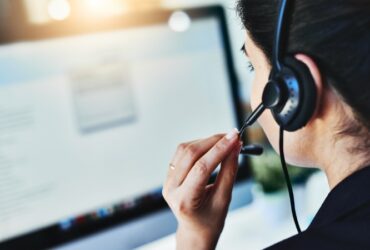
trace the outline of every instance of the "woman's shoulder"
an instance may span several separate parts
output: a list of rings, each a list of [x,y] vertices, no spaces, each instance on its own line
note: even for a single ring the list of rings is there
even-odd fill
[[[343,218],[343,220],[339,220],[324,226],[317,228],[309,229],[301,233],[278,243],[268,248],[272,250],[281,249],[305,249],[309,250],[316,249],[370,249],[370,204],[364,207],[363,207],[358,211],[356,211],[356,217],[351,216],[348,218]]]
[[[370,167],[365,167],[348,177],[335,187],[329,194],[322,205],[308,229],[302,233],[294,236],[276,244],[268,249],[348,249],[370,249]]]

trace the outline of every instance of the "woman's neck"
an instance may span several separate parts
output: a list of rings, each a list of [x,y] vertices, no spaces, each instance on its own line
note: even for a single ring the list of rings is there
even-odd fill
[[[355,126],[356,120],[350,107],[344,103],[331,91],[329,91],[325,103],[321,103],[324,107],[320,117],[315,124],[314,132],[315,136],[313,141],[316,146],[314,150],[316,165],[320,167],[326,174],[330,189],[332,189],[349,176],[360,169],[370,165],[370,159],[364,150],[357,150],[358,146],[361,145],[361,140],[369,136],[369,133],[360,126],[361,125]],[[350,129],[355,131],[354,134],[344,132],[349,123],[351,125]],[[366,131],[361,134],[360,136],[360,131]]]
[[[324,170],[328,180],[329,186],[331,190],[335,187],[346,178],[362,168],[366,166],[366,165],[355,164],[345,165],[341,164],[339,165],[334,163],[333,165],[325,167],[323,170]]]
[[[366,155],[353,153],[350,149],[350,145],[354,145],[352,141],[348,141],[351,139],[341,139],[334,143],[333,147],[328,147],[324,150],[327,152],[321,152],[321,163],[319,163],[322,169],[326,174],[328,181],[330,189],[332,189],[336,186],[342,181],[349,176],[355,172],[367,166],[370,162],[366,161]],[[325,158],[322,158],[322,154],[326,156]]]

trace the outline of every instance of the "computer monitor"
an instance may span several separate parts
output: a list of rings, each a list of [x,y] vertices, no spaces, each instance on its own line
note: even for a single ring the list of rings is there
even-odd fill
[[[0,247],[15,247],[48,248],[166,208],[161,192],[161,185],[165,179],[171,157],[178,143],[227,131],[241,124],[242,114],[238,100],[238,87],[232,61],[224,13],[221,7],[211,7],[176,11],[159,11],[131,14],[99,23],[77,23],[63,22],[41,26],[25,26],[19,33],[15,32],[1,37],[0,56]],[[239,180],[248,176],[247,167],[242,167],[239,173]]]

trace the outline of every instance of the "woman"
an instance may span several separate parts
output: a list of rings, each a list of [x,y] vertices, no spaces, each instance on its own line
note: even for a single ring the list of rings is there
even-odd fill
[[[285,149],[287,161],[292,164],[302,166],[319,166],[326,174],[331,191],[308,229],[302,233],[274,245],[270,249],[354,249],[370,249],[370,166],[370,98],[370,0],[296,0],[291,8],[286,41],[286,53],[294,56],[307,66],[314,80],[317,94],[317,101],[314,114],[304,128],[292,133],[285,133],[286,139]],[[237,168],[237,159],[241,146],[238,130],[234,130],[226,135],[215,135],[209,138],[180,144],[172,160],[163,192],[165,198],[178,220],[177,241],[177,249],[214,249],[222,230],[231,196],[232,187]],[[247,31],[244,51],[251,63],[251,69],[255,71],[251,100],[252,108],[256,108],[261,100],[262,92],[268,79],[271,68],[273,40],[278,1],[272,0],[239,0],[238,12]],[[265,112],[258,120],[274,149],[278,148],[279,129],[270,112]],[[207,185],[210,175],[221,162],[221,170],[214,185]]]

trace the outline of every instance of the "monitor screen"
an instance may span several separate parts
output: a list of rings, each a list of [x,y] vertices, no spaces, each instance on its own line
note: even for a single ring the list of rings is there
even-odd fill
[[[170,159],[178,143],[227,131],[238,125],[232,84],[225,54],[225,46],[219,17],[213,15],[194,18],[184,12],[176,12],[166,21],[132,27],[28,41],[0,45],[0,242],[31,233],[55,225],[62,231],[67,231],[79,224],[108,217],[119,210],[134,208],[141,201],[160,196],[161,185],[165,179]]]

